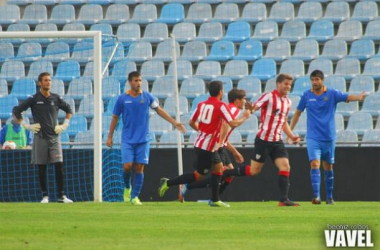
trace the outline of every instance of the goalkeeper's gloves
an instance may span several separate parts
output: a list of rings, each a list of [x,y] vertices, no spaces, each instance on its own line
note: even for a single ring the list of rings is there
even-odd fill
[[[56,134],[60,134],[68,128],[69,124],[69,119],[65,119],[64,123],[62,125],[58,125],[54,127],[56,128],[54,130]]]
[[[26,129],[31,131],[35,134],[39,132],[41,128],[40,124],[38,123],[33,124],[29,124],[24,121],[22,121],[21,123],[21,127],[22,126]]]

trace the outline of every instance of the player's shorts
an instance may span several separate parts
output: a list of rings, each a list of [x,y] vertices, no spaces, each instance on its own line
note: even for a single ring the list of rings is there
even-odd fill
[[[223,148],[222,155],[222,161],[224,166],[227,166],[232,163],[230,156],[228,153],[227,149],[225,148]]]
[[[223,148],[216,152],[212,152],[208,151],[198,148],[194,147],[195,152],[196,156],[196,159],[194,163],[194,167],[195,169],[199,174],[204,175],[208,174],[212,168],[213,165],[218,163],[223,162],[223,151],[222,153]]]
[[[334,158],[335,152],[335,140],[331,141],[320,141],[308,138],[307,141],[307,148],[309,160],[310,162],[314,160],[321,160],[326,162],[330,164],[334,164],[335,160]]]
[[[261,140],[260,138],[256,137],[255,139],[254,146],[254,150],[251,159],[257,162],[264,163],[267,157],[268,157],[269,155],[273,162],[278,158],[289,158],[287,151],[284,145],[283,141],[273,142]]]
[[[31,154],[31,163],[37,165],[43,165],[55,163],[59,162],[63,162],[62,145],[61,147],[60,137],[52,138],[43,138],[37,135],[35,135],[33,139],[33,144]]]
[[[135,143],[131,144],[127,143],[122,143],[121,146],[121,150],[122,162],[123,164],[127,163],[131,163],[148,164],[149,162],[150,145],[149,141],[144,143]]]

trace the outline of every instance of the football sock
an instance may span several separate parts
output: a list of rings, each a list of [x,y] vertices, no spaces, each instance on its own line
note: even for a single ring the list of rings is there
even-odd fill
[[[192,189],[202,188],[206,188],[210,187],[211,183],[211,177],[208,177],[200,181],[196,182],[194,182],[187,184],[187,189],[191,190]]]
[[[140,193],[143,185],[144,177],[144,173],[135,173],[134,180],[134,184],[131,195],[131,199],[132,199],[139,196]]]
[[[39,173],[39,180],[41,189],[43,196],[48,196],[48,194],[46,186],[46,170],[47,166],[45,165],[38,165]]]
[[[320,197],[320,185],[321,179],[320,170],[318,169],[311,169],[310,171],[310,175],[311,181],[313,192],[315,198]]]
[[[333,198],[333,194],[334,178],[334,171],[332,170],[328,171],[324,171],[325,186],[326,190],[327,199],[331,199]]]
[[[58,192],[58,197],[62,197],[64,194],[64,172],[63,163],[61,162],[57,162],[59,163],[55,163],[55,173],[56,181]]]
[[[132,171],[123,171],[123,176],[125,188],[130,189],[131,187],[131,175]]]
[[[280,201],[284,201],[288,199],[288,193],[290,184],[289,179],[289,172],[287,171],[279,171],[279,182],[280,194],[281,196]]]
[[[224,171],[223,174],[224,177],[237,176],[249,176],[250,174],[250,166],[248,165],[246,166],[240,166],[236,168],[227,170]]]
[[[212,201],[215,202],[220,200],[219,197],[219,193],[222,176],[222,173],[212,172],[211,177],[211,181],[212,197]]]
[[[167,185],[168,187],[181,184],[196,182],[196,178],[195,173],[186,173],[184,174],[174,178],[167,181]]]

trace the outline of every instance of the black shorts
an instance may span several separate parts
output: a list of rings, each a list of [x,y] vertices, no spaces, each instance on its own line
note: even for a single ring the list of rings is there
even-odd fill
[[[195,170],[200,174],[205,175],[209,173],[212,168],[212,166],[218,163],[223,162],[223,152],[220,150],[216,152],[212,152],[208,151],[198,148],[194,148],[196,156],[196,157],[194,165]]]
[[[289,158],[288,154],[283,142],[282,141],[274,142],[265,141],[260,139],[261,138],[256,137],[255,140],[254,147],[254,151],[251,157],[251,159],[257,162],[264,163],[269,154],[273,162],[278,158]]]
[[[223,150],[221,154],[222,154],[222,161],[224,166],[227,166],[232,163],[230,156],[227,149],[225,148],[223,148]]]

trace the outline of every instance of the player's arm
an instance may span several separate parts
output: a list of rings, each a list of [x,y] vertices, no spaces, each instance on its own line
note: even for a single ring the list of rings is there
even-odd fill
[[[245,111],[242,116],[242,117],[228,122],[228,123],[231,128],[235,128],[239,126],[250,117],[251,113],[250,110],[245,110]]]
[[[186,132],[186,129],[182,123],[178,122],[174,119],[163,109],[159,106],[154,110],[157,112],[158,116],[159,115],[167,121],[169,122],[179,130],[179,131],[183,133]]]
[[[21,113],[26,110],[32,105],[34,96],[32,96],[28,98],[28,99],[18,106],[15,106],[12,111],[12,114],[20,124],[22,126],[26,129],[32,131],[33,133],[37,133],[40,131],[41,127],[39,123],[31,124],[27,124],[23,119]]]
[[[196,121],[194,121],[190,119],[189,123],[190,127],[194,129],[194,130],[198,132],[199,131],[198,122]]]
[[[367,94],[364,90],[361,94],[357,95],[348,95],[347,100],[347,102],[354,101],[363,101],[367,95]]]
[[[108,137],[106,143],[107,146],[111,148],[113,144],[113,134],[117,124],[119,117],[115,115],[113,115],[111,121],[109,131]]]
[[[227,142],[227,149],[232,153],[234,157],[236,162],[238,163],[242,163],[244,162],[244,158],[232,144],[228,141]]]
[[[68,128],[71,117],[73,112],[69,104],[65,101],[64,101],[62,97],[60,97],[58,103],[58,108],[63,110],[66,114],[65,118],[64,123],[60,125],[58,124],[56,125],[54,130],[56,134],[60,134]]]
[[[299,143],[300,139],[300,137],[293,134],[292,130],[291,130],[287,120],[286,121],[284,125],[284,128],[283,129],[288,138],[289,138],[293,141],[291,142],[295,144]],[[289,144],[291,144],[288,139]]]
[[[223,120],[222,119],[222,123],[220,135],[219,142],[215,145],[214,150],[215,151],[216,151],[222,146],[226,139],[229,131],[230,130],[230,126]]]

